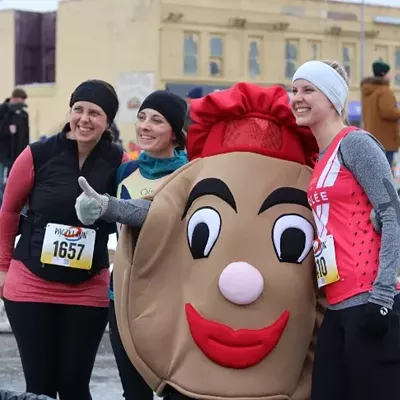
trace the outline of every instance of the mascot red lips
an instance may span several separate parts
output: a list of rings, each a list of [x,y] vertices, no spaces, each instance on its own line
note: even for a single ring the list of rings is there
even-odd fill
[[[210,359],[221,366],[239,369],[247,368],[257,364],[265,358],[275,347],[278,343],[281,337],[289,319],[289,312],[285,311],[272,325],[258,330],[242,329],[235,331],[228,326],[214,321],[207,320],[198,313],[191,304],[186,304],[185,309],[190,331],[194,341],[204,354]]]

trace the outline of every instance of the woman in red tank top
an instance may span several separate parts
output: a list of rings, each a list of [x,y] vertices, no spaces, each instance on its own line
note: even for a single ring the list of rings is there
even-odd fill
[[[347,72],[337,62],[321,61],[309,61],[301,66],[295,73],[292,81],[293,93],[290,103],[298,125],[310,127],[319,145],[320,153],[308,190],[309,203],[312,208],[317,230],[317,237],[314,243],[317,284],[324,292],[328,304],[328,308],[318,336],[313,375],[312,400],[359,400],[400,399],[400,386],[396,383],[400,373],[400,301],[397,278],[400,252],[400,204],[391,173],[383,148],[373,136],[355,127],[348,127],[344,124],[349,90]],[[374,211],[382,223],[382,234],[375,232],[369,217]]]

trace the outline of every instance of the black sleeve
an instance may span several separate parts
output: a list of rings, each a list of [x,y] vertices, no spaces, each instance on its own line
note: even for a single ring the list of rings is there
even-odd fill
[[[0,107],[0,134],[3,133],[4,133],[4,127],[5,127],[11,124],[12,116],[13,113],[12,112],[7,104],[1,104]]]

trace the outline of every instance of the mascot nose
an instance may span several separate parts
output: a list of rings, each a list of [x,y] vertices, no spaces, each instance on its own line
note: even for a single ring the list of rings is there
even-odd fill
[[[219,279],[219,288],[223,296],[229,301],[238,305],[247,305],[252,303],[259,298],[263,290],[264,284],[264,279],[260,272],[253,266],[245,262],[233,262],[224,268]]]

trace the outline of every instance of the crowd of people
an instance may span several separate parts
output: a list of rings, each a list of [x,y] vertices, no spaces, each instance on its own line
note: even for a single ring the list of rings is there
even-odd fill
[[[69,98],[70,120],[59,133],[29,144],[29,127],[25,91],[17,88],[0,108],[0,187],[5,187],[0,214],[0,295],[17,342],[26,383],[26,392],[34,394],[14,398],[31,399],[91,400],[90,380],[96,356],[106,325],[110,323],[110,338],[126,400],[152,400],[154,389],[144,378],[138,365],[134,365],[120,335],[107,245],[109,234],[124,232],[124,226],[142,227],[152,207],[152,194],[192,160],[186,150],[192,136],[192,127],[202,118],[206,121],[209,115],[196,111],[194,120],[190,110],[205,98],[198,88],[192,94],[189,102],[165,90],[155,91],[145,98],[137,112],[136,141],[141,151],[136,161],[130,159],[115,138],[116,128],[114,120],[119,108],[118,96],[111,84],[100,80],[87,80],[78,86]],[[305,398],[313,400],[367,400],[400,398],[400,388],[396,381],[400,373],[400,285],[397,280],[400,251],[400,201],[392,178],[391,164],[400,144],[399,124],[400,114],[394,93],[390,89],[390,66],[380,59],[373,64],[373,76],[361,82],[363,129],[346,125],[346,109],[349,93],[348,77],[340,63],[329,61],[309,61],[298,68],[292,79],[293,95],[288,103],[297,126],[310,131],[319,150],[308,186],[307,196],[316,228],[315,244],[321,251],[315,253],[315,282],[326,299],[327,308],[318,334],[310,394]],[[173,386],[164,398],[170,400],[191,398],[188,394]],[[0,387],[0,399],[11,400],[15,394],[2,392]],[[235,207],[226,191],[219,196]],[[143,318],[159,318],[156,310]],[[14,249],[15,238],[19,233],[21,238]]]

